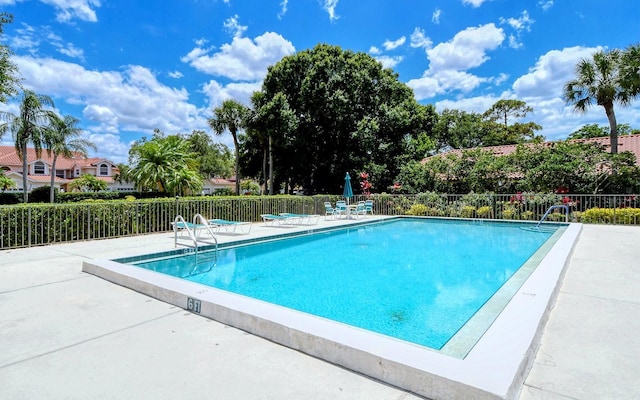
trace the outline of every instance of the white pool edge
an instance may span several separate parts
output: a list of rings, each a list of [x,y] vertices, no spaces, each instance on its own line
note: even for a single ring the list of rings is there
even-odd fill
[[[555,301],[570,255],[582,228],[582,224],[570,224],[562,235],[483,336],[464,359],[457,359],[429,349],[285,308],[140,268],[107,260],[93,260],[83,262],[83,271],[185,309],[189,298],[201,301],[200,315],[207,317],[336,364],[431,399],[510,399],[517,398],[527,374],[533,363],[546,321]]]

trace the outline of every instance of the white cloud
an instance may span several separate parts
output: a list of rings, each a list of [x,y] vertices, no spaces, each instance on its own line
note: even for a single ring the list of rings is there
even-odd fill
[[[500,23],[508,25],[516,31],[515,35],[511,34],[509,37],[509,47],[516,49],[521,48],[523,45],[521,41],[521,35],[523,31],[530,32],[531,26],[535,21],[529,17],[528,11],[524,10],[519,18],[500,18]]]
[[[261,79],[265,76],[268,67],[282,58],[295,52],[294,46],[280,35],[272,32],[267,32],[262,35],[252,39],[235,36],[231,43],[220,46],[219,52],[209,55],[211,49],[205,49],[197,47],[180,60],[200,71],[211,75],[224,77],[234,80],[254,81]]]
[[[500,18],[500,24],[508,24],[518,32],[523,31],[530,31],[531,25],[536,21],[529,17],[528,13],[525,9],[522,13],[520,18]]]
[[[75,18],[89,22],[97,22],[97,17],[94,9],[102,6],[99,0],[39,0],[43,3],[52,6],[56,9],[56,19],[60,22],[68,22]]]
[[[250,99],[253,92],[261,90],[261,82],[231,83],[222,86],[219,82],[212,80],[203,85],[203,91],[209,100],[209,110],[222,104],[223,101],[229,99],[234,99],[245,105],[250,106]]]
[[[553,0],[540,0],[537,5],[545,11],[546,11],[553,6],[554,2]]]
[[[393,68],[403,60],[403,56],[378,56],[374,58],[381,63],[384,68]]]
[[[498,28],[492,23],[481,26],[468,28],[456,34],[452,40],[448,42],[441,43],[431,49],[427,50],[427,54],[430,61],[430,69],[433,71],[446,70],[464,70],[479,66],[489,59],[487,51],[496,49],[505,39],[505,35],[502,29]]]
[[[379,48],[375,46],[371,46],[369,50],[369,53],[374,55],[378,55],[382,53],[380,49]]]
[[[288,0],[282,0],[280,4],[281,8],[281,9],[277,16],[279,20],[280,19],[286,14],[287,10]]]
[[[541,56],[537,61],[534,67],[530,68],[528,73],[518,78],[513,85],[513,90],[518,98],[541,98],[560,97],[562,93],[564,83],[573,78],[575,73],[575,67],[579,59],[588,58],[596,51],[601,48],[588,48],[577,46],[558,50],[552,50]]]
[[[462,0],[462,3],[466,5],[470,5],[475,8],[477,8],[481,6],[485,1],[491,1],[489,0]]]
[[[335,12],[335,8],[337,7],[338,3],[339,0],[324,0],[323,8],[329,15],[330,20],[333,21],[339,19],[339,17]]]
[[[492,95],[490,96],[486,96],[466,97],[456,100],[446,100],[435,102],[436,111],[441,112],[445,109],[455,110],[455,109],[471,113],[473,112],[478,113],[483,113],[491,107],[498,99]]]
[[[424,30],[420,28],[416,27],[410,37],[410,46],[414,48],[423,48],[428,49],[432,47],[432,42],[430,38],[426,36]]]
[[[223,26],[227,32],[231,34],[235,37],[241,37],[246,30],[247,30],[247,26],[240,25],[238,21],[238,15],[236,14],[223,22]]]
[[[407,37],[403,36],[398,39],[394,41],[388,40],[386,40],[383,44],[383,46],[387,51],[395,49],[403,45],[406,41],[406,38]]]
[[[171,71],[173,72],[169,72],[168,75],[169,77],[177,79],[182,78],[184,75],[179,71]]]
[[[432,15],[432,22],[435,24],[439,24],[440,22],[440,17],[442,12],[441,9],[437,8],[436,9]]]
[[[484,78],[471,74],[465,71],[479,66],[489,59],[487,52],[496,48],[503,42],[505,37],[502,29],[496,28],[494,24],[489,24],[473,28],[468,28],[456,34],[453,39],[426,50],[430,65],[421,78],[409,80],[406,84],[413,89],[417,99],[422,100],[453,91],[459,91],[463,93],[469,93],[483,83],[497,82],[497,78]],[[417,29],[413,32],[418,36],[424,36],[423,32]]]
[[[141,66],[127,66],[121,71],[93,71],[76,64],[48,58],[38,58],[27,56],[18,56],[13,58],[23,75],[25,87],[39,93],[46,93],[55,99],[60,98],[70,105],[81,106],[84,118],[90,126],[84,128],[91,134],[101,135],[105,133],[116,135],[123,131],[142,132],[151,132],[155,127],[168,133],[189,132],[195,129],[204,129],[208,126],[202,110],[189,103],[189,93],[183,88],[173,88],[160,83],[151,71]],[[123,153],[105,154],[101,147],[100,154],[110,158],[121,157]],[[114,144],[116,149],[120,145]]]

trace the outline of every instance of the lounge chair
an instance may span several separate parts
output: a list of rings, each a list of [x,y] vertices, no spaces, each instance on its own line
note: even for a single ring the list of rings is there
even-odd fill
[[[319,222],[320,215],[303,214],[287,213],[280,213],[280,216],[288,217],[291,218],[292,223],[302,225],[315,225]]]
[[[335,218],[338,213],[337,209],[332,206],[330,202],[324,202],[325,210],[325,221],[329,215],[332,219],[336,219]]]
[[[366,200],[365,203],[365,216],[368,212],[371,216],[372,215],[374,214],[373,209],[373,200]]]
[[[273,214],[260,214],[265,224],[266,225],[271,226],[292,225],[296,222],[297,218],[292,217]]]
[[[182,235],[191,231],[197,238],[201,235],[203,231],[207,233],[206,225],[202,224],[194,224],[190,222],[184,222],[180,221],[178,222],[172,222],[171,224],[173,229],[175,233],[179,233]]]
[[[251,222],[232,221],[221,219],[212,219],[208,221],[212,227],[216,228],[216,233],[244,234],[249,234],[252,226]]]

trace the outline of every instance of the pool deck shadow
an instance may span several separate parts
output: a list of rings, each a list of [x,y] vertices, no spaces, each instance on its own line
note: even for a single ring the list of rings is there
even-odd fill
[[[130,256],[173,249],[173,233],[161,234],[0,251],[0,383],[2,398],[11,399],[108,399],[119,398],[152,399],[239,399],[419,399],[415,395],[242,331],[194,314],[82,272],[82,261]],[[534,364],[520,393],[522,400],[617,398],[640,398],[637,372],[640,366],[640,290],[640,227],[585,225],[572,255],[554,308],[549,317]],[[309,226],[276,229],[257,222],[245,238],[308,230]],[[318,227],[346,224],[352,221],[334,221],[321,218]],[[239,240],[239,236],[219,235],[220,242]]]

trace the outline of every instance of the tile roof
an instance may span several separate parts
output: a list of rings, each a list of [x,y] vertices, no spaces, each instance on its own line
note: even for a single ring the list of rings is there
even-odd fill
[[[72,169],[76,167],[82,168],[93,167],[102,162],[106,162],[114,166],[114,163],[104,158],[97,157],[85,158],[80,153],[74,152],[73,158],[69,158],[59,155],[56,161],[56,169]],[[22,162],[18,156],[14,146],[0,146],[0,165],[12,166],[21,166]],[[53,163],[53,154],[49,155],[46,150],[43,149],[39,158],[37,156],[34,148],[27,148],[27,158],[30,164],[35,161],[40,160],[50,165]]]

